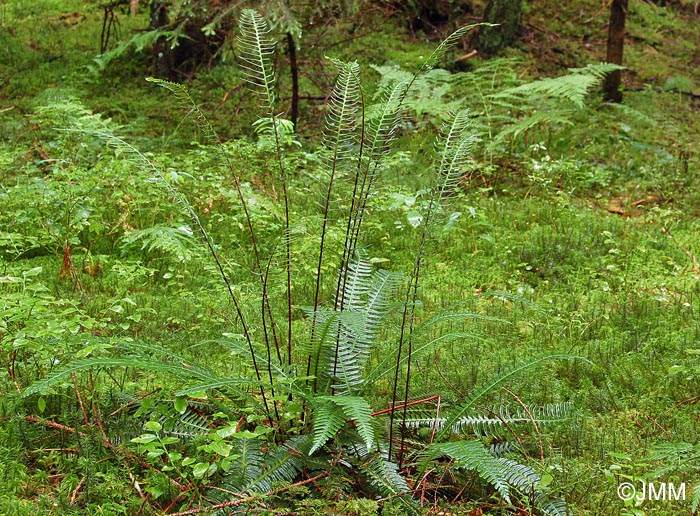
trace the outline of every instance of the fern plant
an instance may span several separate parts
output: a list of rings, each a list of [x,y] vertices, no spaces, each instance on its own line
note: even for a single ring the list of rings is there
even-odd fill
[[[212,509],[245,504],[257,495],[278,493],[281,483],[319,479],[331,476],[336,469],[367,483],[381,496],[398,499],[408,514],[418,511],[405,475],[426,470],[441,457],[451,457],[459,468],[474,469],[509,502],[512,488],[524,494],[544,494],[535,471],[508,458],[494,458],[480,441],[452,439],[474,428],[486,433],[498,424],[475,414],[477,402],[517,375],[550,360],[575,358],[568,355],[540,357],[505,371],[474,388],[466,400],[446,408],[447,417],[433,419],[431,443],[409,442],[409,430],[426,422],[410,418],[412,366],[417,355],[440,345],[442,338],[426,339],[423,330],[444,319],[460,320],[474,315],[459,310],[424,320],[420,313],[420,288],[423,265],[464,173],[471,165],[472,151],[479,142],[471,113],[464,109],[447,115],[435,145],[434,185],[428,190],[411,271],[407,276],[374,267],[362,249],[363,222],[384,162],[401,125],[403,109],[413,89],[445,53],[473,27],[463,27],[447,38],[416,72],[384,87],[376,105],[366,107],[358,63],[333,62],[338,74],[328,103],[321,151],[319,230],[314,258],[311,300],[295,299],[295,283],[307,281],[294,276],[295,239],[290,178],[284,161],[290,125],[279,113],[273,62],[275,43],[265,18],[253,10],[242,10],[239,22],[238,55],[247,83],[258,99],[263,114],[255,126],[274,162],[274,187],[280,191],[284,214],[275,248],[266,255],[236,166],[205,116],[183,85],[155,79],[150,81],[171,91],[200,130],[213,143],[238,195],[250,240],[255,294],[243,297],[239,269],[230,268],[189,201],[149,157],[106,129],[88,131],[144,167],[179,205],[210,255],[235,310],[235,330],[215,342],[236,357],[233,375],[209,370],[161,347],[132,341],[122,342],[114,355],[86,358],[58,368],[23,392],[26,397],[64,384],[75,373],[100,368],[132,367],[175,376],[184,386],[175,396],[174,408],[184,415],[183,399],[216,392],[214,405],[241,422],[211,431],[207,450],[227,459],[225,468],[216,466],[216,458],[196,463],[194,476],[202,480]],[[186,256],[185,251],[194,248],[189,230],[158,226],[125,235],[124,244]],[[389,410],[374,411],[371,402],[372,381],[386,373],[390,378]],[[535,411],[534,423],[565,417],[567,409],[552,407]],[[388,335],[392,336],[378,367],[369,359]],[[503,420],[524,420],[523,413],[502,413]],[[242,498],[226,502],[222,493],[237,492]],[[392,333],[388,323],[392,317],[398,322]],[[281,276],[282,289],[272,286]],[[295,315],[295,307],[302,307],[303,316]],[[331,233],[343,235],[332,243]],[[254,311],[245,305],[253,299]]]

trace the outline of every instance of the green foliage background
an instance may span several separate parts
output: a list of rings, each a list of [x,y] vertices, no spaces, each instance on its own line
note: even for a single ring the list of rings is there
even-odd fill
[[[129,161],[126,149],[94,136],[108,129],[138,150],[189,203],[226,262],[246,317],[261,312],[250,239],[235,183],[201,128],[183,119],[182,105],[166,91],[147,83],[148,51],[132,45],[110,60],[97,56],[103,12],[93,3],[47,0],[38,2],[0,2],[2,83],[0,169],[0,419],[0,512],[11,514],[132,514],[162,511],[184,491],[188,495],[170,512],[217,502],[208,487],[221,477],[258,512],[316,514],[405,514],[401,499],[385,493],[409,477],[424,512],[508,514],[532,506],[527,487],[513,497],[498,479],[506,475],[526,486],[528,475],[516,476],[513,457],[538,474],[539,482],[577,514],[674,514],[696,511],[698,499],[636,504],[618,499],[616,487],[623,480],[697,483],[698,317],[698,205],[697,30],[690,2],[663,9],[647,2],[630,2],[627,89],[623,106],[602,105],[595,92],[606,19],[598,2],[526,2],[526,37],[504,54],[488,59],[472,58],[467,71],[456,71],[451,61],[463,51],[460,46],[414,84],[395,148],[388,156],[364,225],[362,246],[375,268],[409,275],[431,196],[430,158],[435,135],[451,111],[468,108],[479,141],[438,227],[426,245],[430,258],[422,266],[417,318],[426,324],[413,362],[412,400],[432,400],[409,407],[410,441],[431,442],[431,423],[439,417],[436,394],[447,412],[475,394],[475,388],[504,377],[478,403],[479,412],[458,417],[461,434],[479,437],[441,443],[407,464],[401,477],[394,464],[360,452],[343,456],[349,467],[326,460],[337,443],[360,445],[385,431],[348,423],[371,420],[350,398],[318,397],[314,413],[330,431],[310,439],[305,404],[285,401],[303,371],[282,369],[281,426],[298,450],[322,450],[298,463],[280,443],[250,382],[253,366],[240,358],[240,334],[229,299],[194,224],[148,170]],[[380,24],[383,3],[363,3],[364,23],[353,17],[356,6],[323,4],[339,23],[318,32],[304,24],[299,43],[302,64],[302,120],[283,142],[292,214],[290,268],[303,280],[293,285],[293,299],[313,299],[318,230],[323,224],[321,170],[326,156],[318,151],[325,108],[312,98],[328,95],[335,73],[322,56],[360,62],[365,99],[380,99],[383,87],[416,71],[437,44],[416,41],[400,21]],[[271,297],[284,300],[284,211],[267,142],[251,129],[258,114],[230,49],[223,49],[220,62],[190,79],[189,88],[216,130],[241,182],[262,254],[272,258]],[[401,317],[394,311],[369,357],[369,386],[362,401],[379,412],[391,398],[392,379],[384,371],[392,328]],[[322,471],[329,466],[364,472],[351,480],[341,473],[289,488],[288,480],[303,471]],[[581,356],[588,360],[554,361],[518,377],[507,372],[542,355]],[[123,42],[148,23],[143,10],[137,16],[118,15]],[[234,405],[202,387],[223,377],[240,379],[225,386]],[[278,60],[280,110],[288,108],[285,60]],[[326,237],[330,251],[342,250],[343,230],[331,226]],[[308,327],[309,313],[294,305],[294,332]],[[330,214],[346,209],[349,193],[341,190]],[[500,459],[498,447],[507,439],[518,451]],[[569,422],[548,424],[565,403]],[[114,368],[89,368],[96,357],[113,361]],[[339,264],[328,261],[322,274],[333,278]],[[70,362],[76,375],[56,376]],[[503,421],[525,423],[512,430]],[[137,360],[143,369],[123,368]],[[432,463],[430,475],[418,467]],[[321,302],[333,294],[321,289]]]

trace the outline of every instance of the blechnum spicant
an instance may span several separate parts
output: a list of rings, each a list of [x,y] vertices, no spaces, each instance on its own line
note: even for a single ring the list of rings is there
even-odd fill
[[[202,392],[216,392],[217,410],[226,410],[237,425],[210,430],[205,423],[190,431],[208,440],[215,455],[196,464],[193,475],[203,483],[207,500],[215,506],[230,489],[242,495],[233,505],[245,505],[247,495],[283,492],[278,485],[305,484],[338,474],[361,481],[378,496],[401,503],[403,514],[419,511],[406,477],[415,474],[414,489],[425,492],[429,485],[438,486],[447,469],[474,472],[510,502],[513,490],[548,514],[566,514],[564,501],[549,496],[538,472],[510,458],[514,450],[504,445],[490,450],[479,440],[454,439],[455,435],[496,435],[519,423],[543,425],[568,418],[572,408],[566,404],[501,411],[496,417],[477,414],[478,402],[512,378],[549,360],[575,358],[568,355],[549,355],[518,364],[477,385],[458,406],[438,408],[438,413],[416,412],[411,396],[412,365],[417,352],[424,353],[439,346],[443,338],[426,337],[439,322],[479,316],[459,310],[424,319],[418,312],[422,266],[457,185],[471,161],[471,151],[478,142],[468,110],[453,113],[437,135],[435,173],[416,244],[411,272],[407,276],[374,267],[362,249],[362,227],[384,162],[402,124],[402,106],[416,78],[432,68],[450,47],[459,42],[473,26],[461,28],[442,42],[411,79],[394,83],[381,93],[378,104],[367,107],[357,62],[332,61],[338,74],[328,102],[321,150],[320,215],[311,299],[295,299],[295,282],[309,283],[308,276],[296,277],[292,262],[295,240],[290,178],[285,167],[285,143],[292,128],[279,114],[273,63],[276,45],[265,19],[253,9],[241,11],[236,49],[250,89],[256,94],[263,114],[254,126],[260,137],[271,143],[276,191],[280,192],[284,215],[278,246],[263,245],[237,167],[202,112],[182,85],[155,79],[149,80],[171,91],[203,133],[209,137],[231,179],[243,211],[258,295],[241,297],[236,278],[189,202],[145,155],[108,131],[92,132],[144,166],[188,214],[213,259],[236,312],[236,329],[218,341],[252,371],[252,377],[227,376],[196,365],[166,349],[137,342],[123,342],[120,355],[76,360],[26,389],[24,396],[46,391],[75,373],[98,367],[134,367],[172,374],[186,385],[175,394],[175,411],[183,418],[193,417],[188,408]],[[372,408],[368,394],[375,379],[390,377],[391,398]],[[386,344],[388,334],[392,335],[378,362],[369,360],[380,336]],[[134,442],[151,446],[156,434],[146,434]],[[430,437],[423,443],[414,430],[427,428]],[[193,463],[183,460],[176,470],[186,470]],[[337,192],[351,193],[342,203]],[[386,328],[391,315],[398,326]],[[253,298],[257,307],[244,306]],[[341,232],[340,242],[330,237]]]

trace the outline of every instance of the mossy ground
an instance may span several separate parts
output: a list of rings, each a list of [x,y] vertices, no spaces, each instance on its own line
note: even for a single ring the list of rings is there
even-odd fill
[[[623,107],[604,106],[593,95],[568,128],[543,128],[480,156],[479,173],[464,183],[457,202],[461,215],[432,250],[420,289],[426,315],[456,303],[501,322],[475,319],[459,329],[470,335],[416,360],[415,396],[440,394],[447,400],[460,398],[476,383],[516,361],[545,353],[572,353],[592,362],[562,362],[510,383],[492,403],[573,401],[578,413],[573,423],[542,432],[542,459],[536,436],[519,436],[576,514],[690,514],[691,500],[625,505],[616,494],[618,482],[628,477],[647,478],[664,464],[651,464],[647,451],[658,442],[698,442],[698,359],[700,284],[700,121],[697,95],[700,82],[700,30],[691,1],[674,10],[639,1],[630,3]],[[76,349],[83,331],[161,342],[215,366],[223,358],[190,346],[219,336],[231,327],[230,306],[207,261],[196,257],[186,263],[124,243],[124,234],[161,223],[177,223],[182,215],[153,187],[102,149],[58,131],[40,109],[55,100],[73,101],[121,126],[121,134],[177,176],[216,242],[230,251],[232,267],[250,267],[242,216],[232,199],[230,178],[216,170],[215,161],[181,120],[181,109],[164,91],[145,82],[149,58],[137,52],[98,72],[93,59],[98,49],[103,12],[93,3],[67,0],[0,2],[0,63],[3,68],[0,111],[1,295],[0,355],[8,371],[0,376],[0,479],[0,507],[5,514],[136,514],[142,507],[131,471],[99,445],[99,436],[68,436],[58,445],[52,430],[26,418],[38,412],[37,399],[18,400],[16,393]],[[599,1],[576,2],[527,2],[524,32],[503,63],[513,80],[563,74],[565,69],[603,60],[607,11]],[[390,18],[377,31],[365,20],[349,38],[341,26],[310,29],[301,44],[302,90],[309,98],[303,102],[299,139],[310,149],[318,138],[324,95],[333,75],[321,62],[322,55],[411,68],[433,49],[432,35],[410,34],[403,24]],[[264,179],[271,172],[250,133],[255,111],[241,86],[241,75],[230,60],[198,74],[191,82],[192,91],[230,146],[256,203],[254,215],[263,227],[263,245],[272,250],[280,213],[276,193]],[[400,141],[417,158],[395,160],[367,227],[366,242],[371,256],[400,271],[407,268],[417,235],[406,217],[413,188],[422,184],[421,166],[438,123],[428,117],[417,133]],[[340,500],[348,489],[326,484],[327,500],[286,502],[298,514],[375,514],[375,500]],[[426,502],[426,512],[517,514],[518,509],[484,498],[453,503],[450,492]],[[105,374],[80,381],[81,389],[97,382],[145,393],[168,388],[170,379],[121,373],[110,381]],[[76,427],[81,424],[80,406],[69,389],[44,401],[42,415]],[[314,196],[313,157],[295,156],[295,201]],[[697,482],[698,465],[682,463],[660,480]],[[117,413],[112,420],[102,411],[109,430],[139,433],[140,426]],[[108,387],[92,403],[115,410],[122,405],[117,387]],[[119,15],[123,39],[146,24],[145,13],[134,17]],[[445,99],[465,98],[481,110],[482,97],[456,84]],[[65,242],[72,245],[76,276],[62,277]],[[308,266],[303,237],[294,260],[299,271]],[[377,400],[385,399],[390,385],[382,378],[376,385]],[[26,351],[37,336],[52,344]],[[308,296],[311,285],[298,285],[296,295]],[[287,99],[285,78],[279,86],[284,105]],[[371,95],[374,72],[365,66]],[[373,20],[381,20],[382,9],[372,8]],[[316,209],[309,202],[299,216]],[[473,68],[487,64],[476,56]]]

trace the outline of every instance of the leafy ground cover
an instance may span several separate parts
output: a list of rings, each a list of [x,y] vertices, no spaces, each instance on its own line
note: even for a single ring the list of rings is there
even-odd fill
[[[0,199],[0,506],[6,514],[159,514],[211,510],[265,514],[694,514],[699,500],[698,396],[698,224],[697,22],[691,4],[660,8],[646,2],[631,2],[627,53],[630,70],[623,105],[603,105],[593,90],[604,70],[605,11],[597,2],[529,3],[525,37],[502,57],[468,60],[463,72],[435,68],[416,78],[393,151],[385,156],[375,195],[370,199],[360,248],[366,261],[385,278],[397,272],[410,279],[432,201],[434,138],[444,123],[452,123],[451,111],[470,109],[470,130],[478,140],[426,245],[417,302],[411,305],[419,324],[404,429],[389,434],[399,308],[386,309],[363,379],[370,388],[322,393],[304,367],[309,345],[300,338],[275,372],[277,398],[261,396],[252,363],[240,352],[241,328],[226,288],[187,211],[191,207],[222,260],[225,272],[236,278],[242,317],[255,318],[264,312],[252,246],[270,261],[269,314],[284,321],[285,234],[290,242],[294,335],[314,332],[319,229],[323,224],[324,151],[319,146],[324,112],[316,100],[303,104],[298,134],[281,132],[293,225],[288,232],[273,143],[233,58],[201,73],[190,83],[192,94],[225,142],[211,146],[204,125],[190,124],[181,103],[164,89],[143,80],[149,63],[145,52],[104,63],[92,59],[98,51],[103,11],[79,1],[1,2],[3,83]],[[366,98],[417,71],[438,42],[416,42],[399,24],[386,23],[380,33],[344,40],[343,26],[325,36],[324,54],[347,61],[360,56]],[[623,483],[688,485],[684,499],[621,500],[617,489]],[[431,424],[485,390],[454,432],[460,438],[440,443]],[[324,63],[326,82],[316,83],[321,55],[301,78],[309,97],[326,96],[337,74]],[[327,257],[340,256],[345,232],[341,225],[328,225]],[[517,463],[510,491],[488,456]],[[146,24],[146,15],[119,16],[124,39]],[[341,184],[331,214],[340,213],[353,197],[350,186]],[[577,357],[509,373],[542,357]],[[257,229],[254,243],[240,202],[240,191]],[[341,260],[328,258],[322,276],[334,278]],[[332,303],[334,287],[320,289],[320,302]],[[534,498],[546,492],[547,500],[565,500],[567,509]],[[228,379],[228,383],[205,388],[205,378]],[[391,455],[407,443],[406,461]],[[407,378],[406,362],[400,363],[397,378]],[[233,167],[220,167],[222,149]],[[452,70],[451,53],[438,64]],[[283,65],[279,95],[285,104]]]

